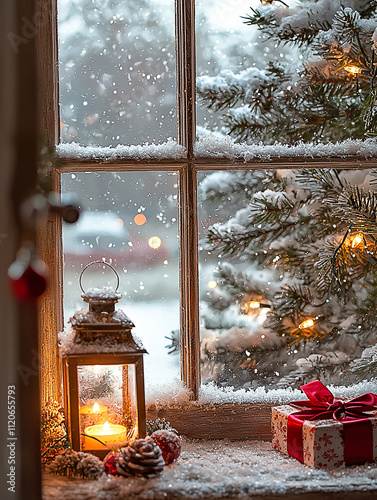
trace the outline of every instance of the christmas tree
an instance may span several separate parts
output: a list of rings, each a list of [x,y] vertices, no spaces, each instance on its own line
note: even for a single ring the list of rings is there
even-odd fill
[[[210,226],[202,252],[215,254],[220,263],[212,287],[205,295],[202,336],[203,379],[221,385],[247,388],[262,385],[296,386],[316,378],[329,382],[347,384],[377,375],[377,311],[375,305],[377,294],[377,195],[376,191],[377,171],[361,171],[326,169],[303,169],[298,171],[284,170],[219,172],[206,176],[201,183],[200,198],[203,208],[221,204],[232,218]],[[301,67],[287,66],[271,61],[262,69],[255,64],[238,75],[228,71],[211,78],[207,75],[198,79],[198,94],[207,107],[221,112],[226,131],[237,140],[272,144],[277,140],[289,144],[304,141],[334,142],[339,140],[365,138],[376,131],[374,81],[376,76],[375,53],[377,37],[377,3],[365,0],[335,1],[325,0],[296,2],[292,9],[283,2],[263,0],[261,6],[243,17],[243,22],[256,27],[276,45],[289,45],[299,54]]]
[[[227,131],[235,138],[252,142],[273,143],[277,140],[290,144],[300,140],[325,142],[365,137],[366,132],[374,133],[376,124],[374,113],[375,90],[374,83],[376,76],[375,54],[377,5],[375,1],[359,0],[300,0],[291,8],[281,1],[261,0],[261,6],[242,17],[243,21],[252,27],[256,26],[261,34],[262,44],[269,47],[290,47],[293,57],[293,61],[282,65],[277,58],[266,62],[264,58],[259,57],[250,62],[250,67],[237,74],[227,69],[212,77],[206,75],[198,78],[198,95],[207,107],[224,113],[221,118]],[[263,67],[258,67],[257,61],[262,61]]]

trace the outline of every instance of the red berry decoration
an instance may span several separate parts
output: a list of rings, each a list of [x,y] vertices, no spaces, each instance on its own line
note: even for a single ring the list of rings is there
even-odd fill
[[[116,476],[120,475],[119,474],[117,466],[119,459],[122,455],[120,452],[112,451],[105,456],[104,461],[103,459],[105,473],[111,475]]]
[[[173,432],[163,429],[155,431],[151,435],[151,437],[156,444],[160,447],[162,454],[164,460],[166,465],[170,464],[176,459],[180,456],[181,450],[181,445],[179,437]]]
[[[35,258],[27,263],[17,259],[8,269],[8,274],[10,281],[10,285],[14,295],[19,300],[25,302],[33,302],[36,300],[43,294],[47,287],[47,280],[46,265],[39,259]]]

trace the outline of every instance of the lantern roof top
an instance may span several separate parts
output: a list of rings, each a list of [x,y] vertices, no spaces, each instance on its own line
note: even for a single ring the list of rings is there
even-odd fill
[[[115,304],[121,298],[121,294],[108,287],[101,288],[92,288],[82,294],[82,298],[89,304],[89,309],[83,309],[75,312],[69,321],[75,334],[73,342],[87,347],[95,343],[97,347],[115,345],[121,346],[121,350],[139,352],[146,352],[143,347],[141,342],[132,333],[132,329],[135,325],[122,310],[115,310]]]
[[[117,303],[122,296],[119,292],[115,291],[110,287],[103,287],[102,289],[96,288],[91,288],[89,289],[81,295],[84,301],[90,304],[113,304]]]

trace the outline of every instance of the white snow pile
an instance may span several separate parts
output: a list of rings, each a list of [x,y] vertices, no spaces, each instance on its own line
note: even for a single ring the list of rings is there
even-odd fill
[[[305,29],[312,23],[314,23],[320,19],[323,24],[327,21],[330,25],[336,13],[342,6],[356,11],[360,6],[360,0],[319,0],[315,2],[311,0],[305,0],[295,4],[293,8],[287,8],[280,4],[273,6],[266,4],[262,6],[258,6],[258,11],[266,18],[274,18],[276,21],[276,30],[281,33],[291,33],[292,31],[298,33]]]
[[[203,75],[198,77],[196,83],[198,88],[201,92],[210,91],[217,91],[220,89],[222,92],[229,91],[232,86],[241,86],[245,92],[246,98],[259,88],[261,84],[269,82],[271,78],[266,72],[255,67],[250,67],[238,73],[235,73],[228,69],[224,69],[216,76]]]
[[[263,387],[259,387],[255,389],[235,389],[232,387],[218,387],[213,382],[206,384],[202,384],[199,390],[199,396],[198,401],[189,401],[190,390],[185,387],[182,381],[177,378],[168,382],[152,384],[146,384],[146,402],[147,406],[155,406],[185,405],[188,412],[191,405],[218,404],[288,404],[293,401],[308,399],[300,389],[270,389]],[[329,390],[333,393],[335,397],[345,400],[351,399],[365,393],[377,393],[377,379],[370,381],[365,381],[349,387],[328,385]]]
[[[210,330],[202,329],[201,333],[202,343],[208,352],[215,353],[220,349],[228,350],[233,352],[236,351],[242,352],[246,348],[252,346],[263,345],[264,347],[281,346],[281,339],[276,333],[266,329],[262,331],[261,326],[265,319],[265,315],[260,314],[258,318],[253,319],[253,322],[246,327],[241,328],[237,326],[234,326],[226,330]]]
[[[294,146],[278,143],[273,145],[237,143],[228,136],[220,136],[214,133],[208,133],[208,135],[201,136],[193,148],[196,159],[205,158],[226,159],[235,161],[240,160],[247,162],[254,160],[261,160],[266,161],[276,158],[346,158],[350,156],[357,156],[361,158],[373,158],[377,156],[377,141],[373,138],[365,140],[350,140],[328,144],[321,143],[317,144],[301,142]],[[161,160],[178,160],[186,158],[186,149],[169,139],[167,143],[159,145],[155,144],[150,145],[106,147],[81,146],[75,143],[57,145],[57,155],[61,158],[69,160],[92,160],[106,162],[131,159],[136,161]]]
[[[248,162],[254,160],[262,160],[266,161],[276,158],[346,158],[350,156],[356,156],[367,159],[377,157],[377,141],[373,138],[365,140],[348,140],[341,142],[326,144],[305,143],[301,142],[293,146],[286,145],[279,143],[272,145],[264,145],[260,143],[256,145],[250,145],[243,143],[235,143],[233,139],[229,137],[222,138],[212,135],[208,135],[199,138],[194,147],[194,153],[197,158],[204,158],[227,159],[232,161],[241,160]]]
[[[231,387],[223,388],[217,387],[214,383],[201,386],[199,396],[199,404],[211,404],[215,403],[219,404],[232,403],[236,404],[251,403],[263,403],[286,404],[296,400],[306,400],[307,398],[301,390],[295,389],[267,389],[263,386],[253,390],[240,389],[236,390]],[[369,381],[365,381],[349,387],[328,385],[328,389],[333,393],[335,397],[346,400],[351,399],[365,393],[377,393],[377,379]]]
[[[348,493],[347,498],[354,492],[364,491],[373,493],[377,488],[377,463],[342,468],[331,471],[311,469],[292,458],[272,449],[271,443],[258,441],[198,440],[190,440],[182,439],[182,455],[170,465],[165,467],[161,475],[153,478],[129,478],[105,476],[93,481],[52,476],[44,474],[43,481],[43,500],[58,500],[95,499],[118,500],[122,499],[135,500],[185,500],[215,500],[228,498],[242,500],[257,498],[267,495],[302,494],[317,492],[327,498],[326,493],[333,493],[338,499],[343,498],[341,493]]]
[[[253,201],[259,201],[257,200],[265,201],[270,204],[274,205],[280,209],[287,205],[288,200],[287,194],[283,192],[279,192],[266,189],[266,190],[258,192],[253,195]]]
[[[86,309],[81,309],[72,316],[69,321],[73,327],[78,326],[84,324],[92,324],[94,325],[100,323],[116,323],[124,327],[132,327],[133,323],[122,310],[117,310],[113,312],[109,313],[96,314]]]
[[[104,286],[102,289],[96,288],[91,288],[81,295],[82,298],[95,299],[99,301],[107,302],[109,300],[107,299],[118,300],[123,296],[121,294],[113,290],[113,288]]]
[[[68,325],[64,330],[58,333],[58,340],[60,356],[65,356],[70,354],[103,353],[124,353],[135,350],[134,345],[130,345],[127,343],[122,343],[114,342],[110,337],[107,341],[102,340],[87,342],[75,343],[74,340],[76,332]],[[144,348],[141,340],[136,335],[132,334],[134,340],[141,350]]]
[[[186,154],[185,148],[172,139],[168,139],[166,143],[160,144],[130,145],[131,146],[120,145],[113,147],[80,146],[78,143],[64,143],[57,146],[56,151],[57,155],[61,158],[68,159],[79,159],[86,160],[91,159],[106,162],[113,161],[119,159],[146,160],[179,159],[185,158]]]
[[[180,379],[176,378],[172,380],[160,382],[158,381],[155,382],[151,381],[145,385],[145,397],[147,406],[162,406],[166,405],[168,406],[178,404],[189,404],[191,392]]]

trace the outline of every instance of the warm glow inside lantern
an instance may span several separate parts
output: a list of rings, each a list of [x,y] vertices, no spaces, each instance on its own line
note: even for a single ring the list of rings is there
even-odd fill
[[[145,409],[143,359],[144,350],[140,342],[132,336],[131,330],[134,325],[126,315],[120,310],[115,311],[115,304],[121,296],[110,288],[91,289],[81,295],[85,302],[89,303],[89,310],[77,311],[70,320],[72,327],[72,341],[68,351],[63,356],[64,391],[67,429],[72,448],[78,451],[88,451],[103,457],[109,450],[120,447],[132,438],[145,436]]]

